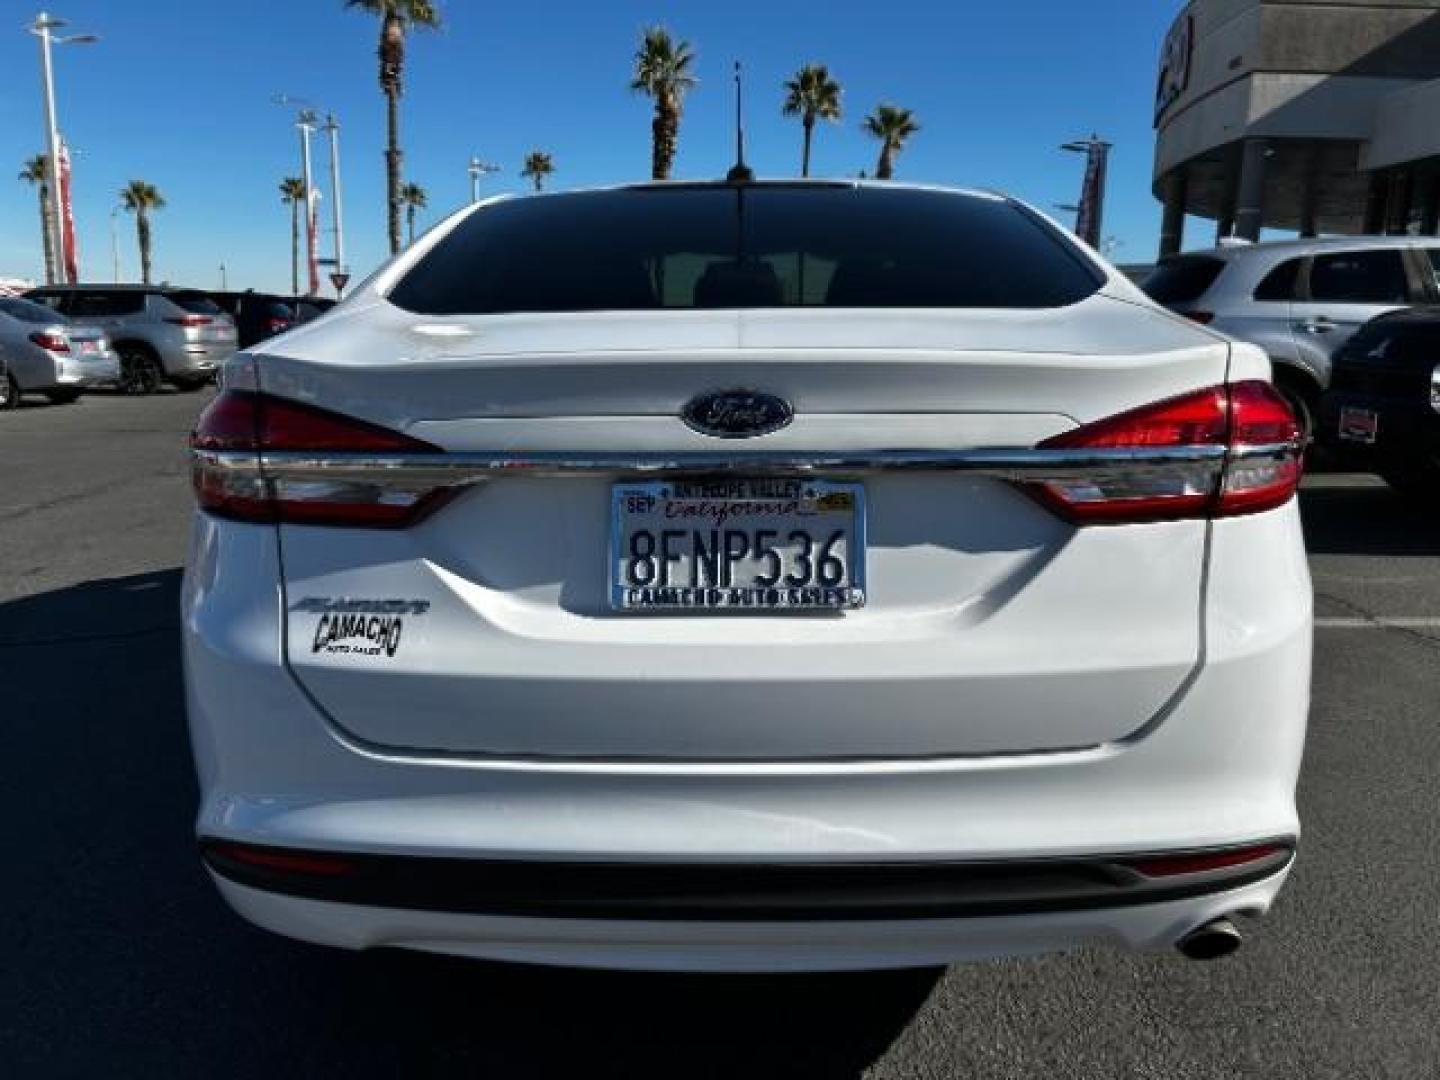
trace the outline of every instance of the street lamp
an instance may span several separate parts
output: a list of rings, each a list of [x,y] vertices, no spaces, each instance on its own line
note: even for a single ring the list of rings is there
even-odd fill
[[[332,200],[332,210],[334,269],[332,280],[338,299],[348,281],[348,273],[344,253],[340,176],[339,169],[339,134],[340,126],[333,114],[327,113],[324,128],[329,138],[329,165]]]
[[[478,157],[472,156],[467,169],[471,184],[471,203],[479,202],[479,183],[482,176],[488,174],[501,172],[501,168],[497,165],[482,162]]]
[[[110,230],[112,261],[112,281],[118,284],[121,280],[121,275],[117,215],[124,209],[123,204],[116,204],[110,212]]]
[[[327,132],[329,148],[329,169],[332,207],[333,267],[332,281],[339,296],[349,278],[344,255],[343,218],[339,164],[339,137],[340,125],[333,114],[327,111],[324,123],[319,123],[320,106],[293,95],[282,93],[272,96],[274,104],[298,107],[297,123],[302,135],[302,159],[303,181],[306,193],[307,251],[313,254],[314,244],[314,220],[311,214],[312,175],[309,160],[309,134],[318,128]]]
[[[52,250],[56,252],[58,264],[64,274],[63,230],[59,178],[59,136],[56,112],[52,57],[52,45],[91,44],[99,40],[98,36],[91,34],[58,37],[53,31],[67,25],[66,21],[40,12],[28,29],[40,39],[42,87],[46,136],[46,162],[47,184],[51,193],[50,208],[45,225],[51,239]]]
[[[302,109],[297,117],[296,124],[300,137],[302,172],[302,181],[305,193],[305,204],[307,247],[307,265],[309,270],[308,295],[313,296],[318,290],[316,258],[316,223],[314,209],[314,194],[310,142],[310,136],[314,130],[319,115],[310,109]]]

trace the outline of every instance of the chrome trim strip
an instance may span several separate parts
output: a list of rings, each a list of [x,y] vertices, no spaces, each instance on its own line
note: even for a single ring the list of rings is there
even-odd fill
[[[1085,450],[1037,448],[991,448],[952,450],[886,450],[828,453],[810,451],[737,453],[733,451],[619,453],[530,453],[486,452],[369,454],[297,452],[192,451],[196,465],[228,472],[249,472],[260,468],[268,479],[288,481],[344,481],[411,488],[466,485],[504,476],[564,476],[651,477],[663,475],[822,475],[836,478],[888,472],[956,472],[1018,482],[1062,481],[1205,469],[1219,470],[1229,452],[1219,445],[1176,448],[1140,448]],[[1243,457],[1281,457],[1296,451],[1290,443],[1244,449]]]

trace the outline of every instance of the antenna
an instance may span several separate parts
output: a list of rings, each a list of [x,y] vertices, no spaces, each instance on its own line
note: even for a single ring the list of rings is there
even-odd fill
[[[744,158],[744,141],[742,83],[742,64],[737,60],[734,64],[736,122],[736,162],[726,174],[727,183],[738,184],[746,184],[754,181],[754,173],[746,164]]]

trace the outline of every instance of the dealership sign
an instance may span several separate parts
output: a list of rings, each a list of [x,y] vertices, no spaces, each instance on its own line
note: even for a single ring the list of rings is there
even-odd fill
[[[1185,91],[1190,79],[1194,36],[1193,16],[1187,14],[1175,22],[1168,33],[1162,48],[1155,103],[1154,121],[1157,126],[1166,111]]]

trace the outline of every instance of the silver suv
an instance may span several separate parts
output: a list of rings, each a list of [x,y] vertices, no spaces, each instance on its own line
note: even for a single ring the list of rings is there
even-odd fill
[[[1328,387],[1333,353],[1366,321],[1398,307],[1439,302],[1440,240],[1429,237],[1382,237],[1368,236],[1233,245],[1166,258],[1141,285],[1150,297],[1168,308],[1231,336],[1264,347],[1274,366],[1275,379],[1309,432],[1323,391]]]
[[[112,341],[120,360],[120,386],[129,393],[151,394],[165,381],[182,390],[194,390],[210,381],[221,362],[237,349],[236,329],[231,319],[205,292],[167,286],[116,285],[55,285],[29,291],[27,298],[52,307],[76,323],[100,327]]]

